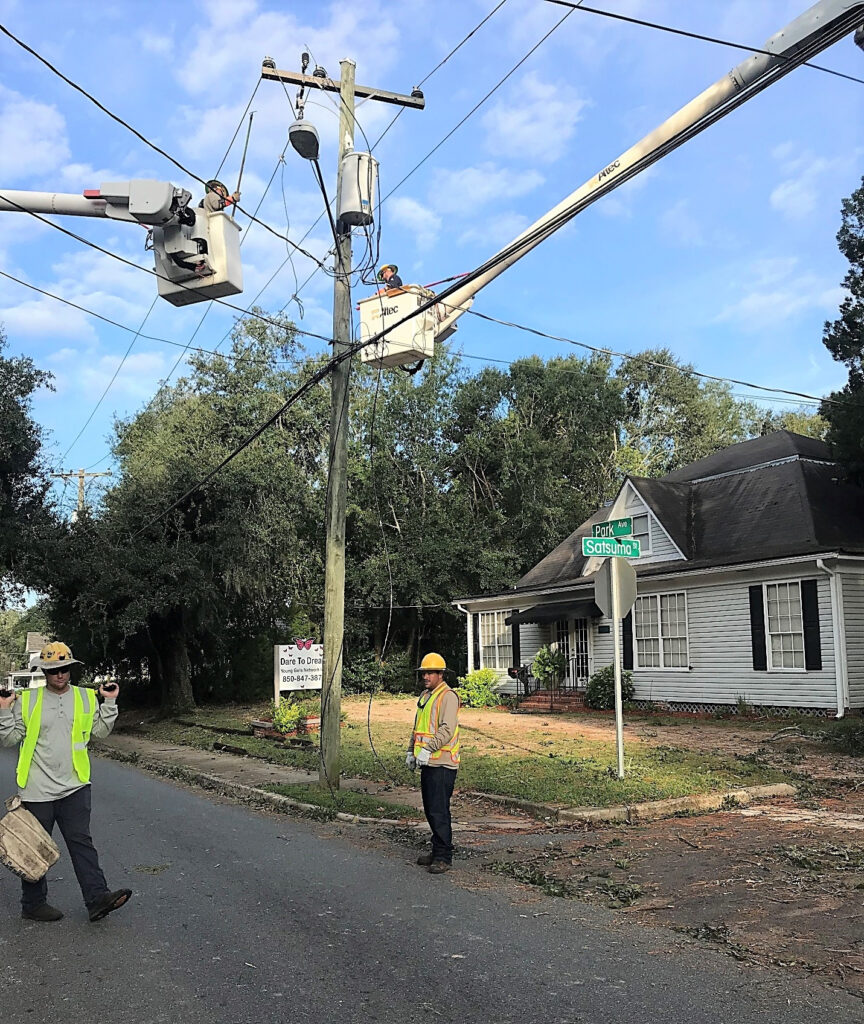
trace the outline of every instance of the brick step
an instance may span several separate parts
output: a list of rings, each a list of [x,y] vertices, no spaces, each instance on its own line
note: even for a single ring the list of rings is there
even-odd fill
[[[584,694],[570,692],[562,694],[552,694],[548,691],[538,691],[521,701],[518,707],[518,712],[529,713],[534,712],[538,713],[565,712],[578,710],[585,707]]]

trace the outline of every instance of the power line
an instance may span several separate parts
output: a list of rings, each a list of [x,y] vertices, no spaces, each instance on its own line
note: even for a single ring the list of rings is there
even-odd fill
[[[778,59],[789,60],[786,55],[756,47],[681,29],[610,11],[588,7],[570,0],[546,0],[550,3],[612,19],[680,36],[753,53],[770,56]],[[803,66],[831,75],[864,85],[864,79],[810,62],[803,62]]]
[[[4,25],[0,24],[0,31],[46,66],[49,70],[60,78],[69,86],[83,95],[109,117],[132,133],[141,141],[173,164],[185,174],[200,183],[205,184],[207,179],[202,178],[186,167],[163,149],[150,140],[122,118],[112,112],[91,94],[63,73],[35,50],[16,36]],[[289,238],[274,229],[267,223],[250,214],[241,206],[234,204],[235,208],[263,227],[272,234],[286,242],[315,263],[320,263],[315,256],[303,249]]]
[[[131,267],[158,279],[164,280],[190,291],[195,290],[179,282],[174,282],[157,271],[136,263],[81,236],[39,214],[24,207],[8,197],[4,197],[4,201],[17,209],[46,224],[79,242],[99,252]],[[250,310],[227,301],[221,298],[213,298],[208,301],[218,303],[244,315],[253,317],[274,326],[281,327],[281,325],[260,314],[254,313]],[[310,335],[323,340],[330,340],[318,335]]]
[[[413,167],[381,201],[382,204],[412,176],[492,95],[493,95],[573,13],[572,8],[513,66],[451,130]]]
[[[500,319],[471,309],[468,313],[486,321],[525,332],[546,339],[568,344],[588,350],[596,354],[612,356],[629,361],[636,360],[655,367],[684,373],[720,383],[727,383],[775,394],[784,395],[815,402],[836,405],[851,405],[851,403],[829,398],[825,398],[802,392],[758,384],[734,378],[710,374],[693,369],[684,370],[674,364],[645,359],[641,356],[592,345],[562,336],[550,334],[541,330],[514,322]]]

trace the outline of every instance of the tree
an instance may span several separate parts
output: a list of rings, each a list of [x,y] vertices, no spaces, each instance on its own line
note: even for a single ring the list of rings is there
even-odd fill
[[[648,350],[622,362],[615,376],[621,383],[626,409],[621,428],[620,445],[616,457],[617,465],[625,473],[637,476],[661,476],[677,468],[753,436],[759,413],[754,404],[737,400],[726,383],[699,379],[693,373],[692,365],[681,362],[667,349]]]
[[[10,357],[2,355],[7,346],[6,334],[0,329],[0,606],[23,593],[23,587],[31,582],[41,560],[44,543],[53,523],[48,496],[48,481],[42,446],[44,434],[31,416],[32,396],[41,387],[51,388],[51,375],[36,368],[32,360],[26,357]]]
[[[268,679],[273,630],[289,621],[293,606],[312,607],[319,596],[326,400],[319,388],[225,467],[211,481],[157,519],[277,410],[309,369],[287,320],[278,328],[251,318],[235,328],[230,356],[195,355],[188,375],[163,393],[146,411],[116,425],[117,483],[105,492],[102,506],[66,529],[63,566],[51,587],[55,615],[85,639],[95,661],[132,664],[144,661],[165,710],[185,710],[193,705],[196,693],[230,692],[252,660],[260,678]]]
[[[821,414],[830,424],[827,440],[833,445],[841,462],[845,463],[852,477],[864,483],[864,177],[862,183],[841,205],[841,226],[837,236],[838,247],[850,264],[842,286],[849,292],[840,305],[839,316],[834,322],[825,322],[823,342],[836,360],[845,364],[848,370],[847,384],[842,390],[833,394],[822,404]]]

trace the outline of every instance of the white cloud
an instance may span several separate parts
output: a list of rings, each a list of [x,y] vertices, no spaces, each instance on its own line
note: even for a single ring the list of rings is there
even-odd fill
[[[11,183],[24,180],[33,175],[41,176],[69,160],[70,153],[64,116],[53,106],[35,101],[0,85],[0,180]]]
[[[427,250],[433,246],[438,238],[443,221],[439,215],[412,198],[404,197],[395,197],[388,202],[389,214],[395,223],[403,227],[412,233],[418,250]]]
[[[524,216],[510,212],[488,220],[463,232],[458,238],[458,245],[476,245],[487,249],[494,248],[499,248],[510,242],[522,233],[529,225],[529,219]]]
[[[740,297],[727,304],[715,318],[715,322],[732,322],[747,330],[757,331],[793,320],[803,314],[815,310],[829,314],[836,310],[845,292],[831,281],[808,270],[801,270],[796,257],[778,257],[755,260],[747,270],[746,276],[732,283],[732,290],[738,292]]]
[[[168,56],[172,53],[174,46],[173,40],[170,36],[160,35],[154,32],[148,30],[144,30],[138,34],[141,46],[144,51],[158,56]]]
[[[770,193],[770,205],[791,220],[803,220],[818,209],[826,194],[826,181],[838,174],[843,174],[854,167],[860,152],[835,158],[820,157],[792,142],[787,142],[777,146],[771,154],[778,162],[785,177]]]
[[[512,158],[520,158],[532,163],[554,161],[563,154],[589,101],[581,98],[573,87],[562,81],[542,79],[537,73],[531,72],[523,76],[506,101],[499,102],[483,116],[483,124],[487,132],[486,147],[498,155],[506,151]]]
[[[543,184],[545,177],[535,170],[518,171],[498,166],[490,161],[482,164],[455,171],[440,170],[435,174],[430,192],[432,205],[442,213],[463,214],[476,213],[479,208],[492,201],[499,202],[524,195]]]
[[[660,215],[659,222],[662,232],[667,236],[667,240],[685,247],[693,247],[705,245],[705,240],[701,225],[691,211],[689,200],[681,199],[675,203]]]

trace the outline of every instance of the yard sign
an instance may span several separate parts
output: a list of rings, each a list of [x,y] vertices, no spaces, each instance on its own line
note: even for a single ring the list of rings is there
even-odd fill
[[[323,644],[312,643],[312,640],[298,639],[291,644],[274,646],[274,697],[278,704],[281,692],[299,690],[321,690],[323,680]]]

